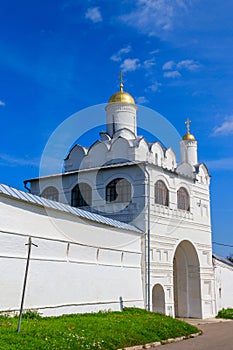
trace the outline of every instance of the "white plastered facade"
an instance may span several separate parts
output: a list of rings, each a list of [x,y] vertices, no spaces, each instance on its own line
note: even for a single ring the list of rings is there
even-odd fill
[[[232,308],[233,304],[233,263],[232,263],[224,258],[217,256],[213,255],[213,261],[214,273],[216,300],[216,307],[217,311],[218,311],[224,308],[226,309],[228,308]]]

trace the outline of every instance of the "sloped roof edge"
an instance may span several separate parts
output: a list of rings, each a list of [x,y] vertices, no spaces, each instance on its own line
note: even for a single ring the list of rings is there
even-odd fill
[[[211,255],[213,256],[213,258],[232,267],[233,269],[233,263],[231,262],[227,259],[223,257],[219,256],[215,254]]]
[[[143,232],[139,230],[139,229],[132,225],[107,217],[87,211],[77,208],[70,206],[70,205],[57,202],[40,197],[17,189],[4,184],[0,184],[0,194],[19,200],[27,202],[32,204],[41,206],[47,208],[56,210],[74,215],[84,219],[86,219],[94,222],[103,224],[117,228],[133,231],[140,233]]]

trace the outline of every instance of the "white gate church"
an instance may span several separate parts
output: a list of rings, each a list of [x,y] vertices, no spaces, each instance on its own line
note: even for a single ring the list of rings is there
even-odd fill
[[[26,251],[22,251],[23,243],[29,235],[38,243],[38,249],[33,250],[26,301],[26,308],[35,308],[46,314],[56,314],[107,309],[118,310],[120,297],[126,306],[146,307],[151,310],[173,316],[203,318],[214,316],[218,310],[218,305],[231,306],[219,301],[220,296],[216,287],[212,256],[209,185],[210,177],[205,164],[198,162],[198,152],[197,141],[190,131],[190,123],[188,119],[186,133],[180,142],[180,164],[171,148],[166,149],[158,142],[150,143],[142,136],[137,136],[137,107],[132,96],[123,90],[123,84],[121,80],[120,90],[111,96],[106,107],[106,132],[100,132],[100,139],[88,148],[76,144],[65,158],[64,173],[27,180],[26,184],[30,183],[31,195],[4,186],[0,191],[1,204],[7,221],[1,228],[1,240],[17,237],[15,251],[11,252],[8,244],[1,263],[10,271],[20,258],[18,267],[20,271],[14,289],[9,296],[5,296],[5,304],[0,306],[1,310],[17,310],[17,304],[12,302],[15,296],[19,299]],[[5,292],[7,289],[7,274],[2,271],[2,275],[5,280]]]

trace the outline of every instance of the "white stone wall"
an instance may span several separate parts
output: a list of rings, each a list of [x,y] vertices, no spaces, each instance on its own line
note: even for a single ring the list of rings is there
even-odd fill
[[[215,278],[215,282],[216,304],[216,314],[220,310],[224,308],[233,308],[233,265],[228,264],[216,258],[213,259],[213,261]]]
[[[53,210],[46,211],[43,207],[0,195],[0,278],[1,282],[0,297],[0,311],[14,311],[19,309],[26,263],[28,235],[32,237],[32,242],[39,246],[37,247],[32,246],[31,258],[25,300],[25,309],[37,309],[45,315],[56,315],[67,313],[96,311],[105,309],[120,310],[119,298],[122,297],[125,306],[131,306],[144,307],[141,262],[142,257],[141,248],[141,234],[82,219],[73,215]]]

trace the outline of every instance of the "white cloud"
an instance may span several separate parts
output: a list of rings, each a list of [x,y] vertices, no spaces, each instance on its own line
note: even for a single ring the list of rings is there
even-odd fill
[[[9,155],[10,154],[0,154],[0,164],[6,164],[9,166],[35,166],[35,167],[39,166],[39,159],[22,158]]]
[[[137,58],[128,58],[124,60],[120,67],[124,72],[130,71],[134,71],[141,67],[140,60]]]
[[[154,57],[146,60],[144,60],[141,64],[139,58],[127,58],[122,62],[122,56],[126,55],[127,54],[132,51],[132,49],[130,45],[127,46],[122,48],[117,52],[110,57],[111,60],[117,62],[121,62],[121,69],[125,71],[133,71],[141,67],[147,70],[148,70],[156,64],[155,59]]]
[[[111,56],[110,59],[116,62],[118,62],[122,60],[122,55],[129,53],[131,50],[131,46],[129,45],[121,49],[116,53]]]
[[[158,82],[154,82],[153,84],[148,87],[148,90],[150,90],[154,92],[160,91],[159,90],[159,88],[162,84]]]
[[[135,27],[139,30],[149,35],[161,36],[165,32],[172,30],[177,19],[180,16],[184,13],[186,13],[192,2],[191,0],[136,0],[135,5],[133,11],[121,17],[122,21],[131,26]]]
[[[163,75],[166,78],[176,78],[181,76],[181,75],[180,71],[184,70],[189,71],[194,71],[200,68],[201,67],[200,63],[191,59],[186,59],[188,60],[184,60],[180,61],[177,63],[172,60],[165,62],[162,67],[162,70],[165,71]]]
[[[186,10],[188,10],[188,5],[190,2],[189,1],[181,0],[176,0],[177,4],[182,8]]]
[[[5,102],[1,100],[0,101],[0,106],[5,106]]]
[[[78,4],[77,3],[75,0],[68,0],[66,1],[60,5],[60,7],[61,11],[65,11],[67,9],[71,7],[73,7]]]
[[[215,136],[225,136],[232,135],[233,133],[233,115],[226,118],[226,120],[219,126],[214,128],[212,135]]]
[[[164,70],[169,70],[173,69],[176,65],[174,61],[171,60],[167,62],[162,66],[163,71]]]
[[[225,170],[232,171],[233,171],[233,158],[221,158],[223,159],[212,160],[208,161],[208,160],[205,162],[207,166],[210,170],[221,171]]]
[[[136,97],[135,99],[138,104],[143,104],[148,102],[148,101],[145,96],[138,96],[140,97]]]
[[[161,51],[158,49],[154,50],[153,50],[149,52],[152,56],[153,55],[159,53]]]
[[[54,174],[52,173],[59,172],[56,170],[61,169],[62,171],[63,161],[61,158],[51,157],[43,157],[42,159],[38,158],[23,157],[19,157],[12,155],[4,153],[0,153],[0,165],[1,165],[13,168],[16,167],[35,167],[40,169],[40,173],[42,171],[43,175]]]
[[[196,61],[188,59],[189,60],[183,60],[177,63],[177,69],[179,70],[181,69],[185,69],[189,71],[193,71],[199,69],[200,67],[200,63]]]
[[[173,70],[175,71],[168,71],[164,72],[163,76],[166,78],[176,78],[181,77],[180,71],[179,73],[177,70]]]
[[[171,60],[165,63],[164,64],[162,67],[163,70],[176,70],[178,71],[183,70],[194,71],[200,68],[201,67],[200,63],[191,59],[188,59],[180,61],[177,63]]]
[[[98,7],[93,7],[95,8],[88,8],[85,14],[85,18],[89,19],[90,20],[94,23],[102,22],[102,16],[100,11]]]
[[[153,58],[151,59],[145,60],[143,63],[143,65],[145,69],[149,69],[155,65],[156,63],[155,64],[155,59]]]

